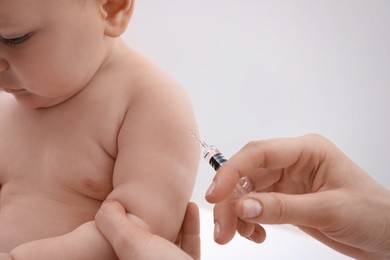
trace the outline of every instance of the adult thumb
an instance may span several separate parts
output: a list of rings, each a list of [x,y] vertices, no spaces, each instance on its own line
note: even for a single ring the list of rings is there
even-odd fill
[[[331,219],[335,212],[335,209],[339,208],[338,203],[342,203],[336,191],[326,191],[314,193],[294,195],[290,194],[276,193],[251,193],[240,198],[236,203],[236,207],[237,215],[242,219],[248,222],[266,224],[287,224],[300,225],[309,227],[318,228],[324,225]]]

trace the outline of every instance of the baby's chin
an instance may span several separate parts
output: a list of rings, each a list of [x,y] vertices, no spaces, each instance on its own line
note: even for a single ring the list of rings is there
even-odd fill
[[[53,107],[58,105],[66,101],[66,99],[53,98],[43,97],[32,93],[26,90],[25,90],[15,93],[11,93],[9,94],[13,95],[17,102],[22,106],[28,109],[34,110],[35,109],[43,109]]]

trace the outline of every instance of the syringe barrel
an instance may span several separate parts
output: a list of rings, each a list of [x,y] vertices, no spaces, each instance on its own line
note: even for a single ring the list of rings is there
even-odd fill
[[[227,160],[221,152],[214,146],[208,146],[203,155],[204,157],[207,161],[214,169],[216,172]]]
[[[213,167],[216,172],[227,160],[224,156],[215,146],[211,145],[206,147],[203,156],[208,163]],[[238,182],[232,193],[232,195],[233,199],[237,199],[243,195],[244,195],[253,191],[253,185],[251,181],[246,177],[242,177]]]

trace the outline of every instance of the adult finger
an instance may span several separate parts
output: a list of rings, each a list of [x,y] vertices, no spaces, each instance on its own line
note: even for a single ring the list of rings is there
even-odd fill
[[[226,163],[218,170],[212,184],[206,194],[206,199],[212,203],[217,203],[227,198],[240,178],[248,176],[250,180],[258,177],[254,176],[260,172],[266,173],[261,169],[267,169],[273,171],[286,168],[292,165],[301,159],[305,155],[318,151],[318,145],[313,145],[313,141],[320,142],[320,138],[316,135],[311,135],[297,138],[286,138],[272,139],[264,141],[252,141],[246,145]],[[263,174],[261,183],[262,187],[256,187],[260,189],[275,182],[281,175],[273,174]],[[260,184],[254,183],[255,186]],[[313,151],[313,146],[316,147]]]
[[[201,255],[200,240],[200,225],[199,210],[198,206],[194,203],[190,202],[187,207],[187,208],[181,232],[181,249],[193,258],[196,259],[200,259]]]
[[[237,232],[243,237],[248,237],[253,234],[254,230],[255,230],[255,226],[256,224],[249,222],[244,221],[240,219],[238,219],[237,224]]]
[[[153,236],[138,225],[138,219],[133,215],[129,216],[121,204],[116,201],[108,201],[102,205],[95,217],[96,224],[99,230],[107,240],[113,247],[120,259],[130,259],[131,255],[136,255],[138,251],[145,247],[145,245],[151,238]],[[126,245],[127,248],[123,249],[121,245]]]
[[[112,244],[115,240],[115,238],[119,235],[118,233],[122,232],[122,227],[127,227],[129,221],[126,215],[126,211],[120,203],[115,201],[108,201],[103,203],[103,204],[95,216],[95,220],[98,228],[108,241]]]
[[[349,200],[344,198],[344,194],[336,189],[332,191],[326,191],[315,193],[296,195],[277,193],[251,193],[240,198],[236,204],[236,214],[241,218],[246,221],[254,223],[271,224],[290,224],[315,228],[322,228],[329,224],[330,219],[335,221],[336,214],[341,214],[340,209],[345,208],[344,202]]]
[[[265,230],[261,225],[252,223],[246,222],[240,219],[238,219],[237,228],[238,233],[242,236],[256,243],[261,243],[265,240],[266,236],[266,234]]]
[[[253,227],[255,227],[253,233],[249,236],[247,238],[252,241],[256,243],[263,243],[266,238],[266,232],[264,228],[260,225],[257,224]]]
[[[225,244],[229,242],[234,236],[236,231],[238,218],[235,211],[235,205],[230,200],[226,200],[219,203],[214,206],[214,239],[217,243],[221,244]]]
[[[7,253],[0,253],[0,260],[13,260],[11,256]]]

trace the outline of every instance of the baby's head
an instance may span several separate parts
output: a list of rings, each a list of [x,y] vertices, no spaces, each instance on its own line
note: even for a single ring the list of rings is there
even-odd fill
[[[132,15],[133,5],[133,0],[0,0],[0,90],[5,90],[13,94],[19,102],[31,108],[51,106],[62,102],[81,90],[92,78],[110,54],[114,42],[125,30]]]

